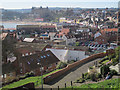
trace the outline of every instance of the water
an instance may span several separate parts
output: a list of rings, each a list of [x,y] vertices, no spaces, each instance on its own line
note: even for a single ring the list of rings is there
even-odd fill
[[[16,28],[17,25],[24,25],[24,24],[12,23],[3,23],[1,24],[5,27],[3,28]]]

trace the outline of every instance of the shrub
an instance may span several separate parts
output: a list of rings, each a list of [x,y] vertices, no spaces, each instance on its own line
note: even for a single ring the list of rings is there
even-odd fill
[[[93,69],[92,65],[91,67],[90,65],[89,69]]]
[[[82,78],[84,78],[84,74],[82,72]]]
[[[59,62],[57,66],[57,69],[59,69],[63,68],[67,66],[67,64],[63,62]]]
[[[99,73],[97,73],[96,76],[97,79],[102,78],[101,74]]]
[[[90,74],[87,74],[85,78],[86,80],[89,79],[90,79]]]
[[[77,83],[82,83],[86,81],[82,78],[78,79],[74,82]]]
[[[90,78],[92,81],[96,81],[96,76],[93,72],[91,75],[90,73]]]
[[[107,56],[106,57],[99,61],[99,63],[101,63],[106,60],[110,58]]]
[[[105,77],[107,75],[110,70],[110,69],[108,65],[104,65],[100,68],[101,74]]]
[[[75,82],[75,83],[79,83],[79,79],[78,78]]]
[[[77,61],[73,60],[71,60],[67,62],[70,64],[71,64]]]
[[[34,72],[32,70],[29,74],[30,76],[34,76]]]
[[[82,78],[80,78],[79,81],[79,83],[82,83],[86,81]]]
[[[116,70],[110,70],[110,75],[113,75],[111,76],[116,75],[118,74]]]

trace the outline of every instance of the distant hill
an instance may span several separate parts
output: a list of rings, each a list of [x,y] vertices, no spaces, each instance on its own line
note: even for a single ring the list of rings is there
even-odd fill
[[[31,11],[31,9],[6,9],[4,10],[11,11],[22,13],[30,13]]]

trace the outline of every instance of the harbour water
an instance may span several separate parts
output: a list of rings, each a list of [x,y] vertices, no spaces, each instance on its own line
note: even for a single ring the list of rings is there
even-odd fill
[[[17,25],[22,25],[24,24],[16,23],[3,23],[1,24],[5,27],[3,28],[16,28]]]

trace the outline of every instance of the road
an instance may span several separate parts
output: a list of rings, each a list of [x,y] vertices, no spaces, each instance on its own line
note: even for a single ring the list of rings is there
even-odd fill
[[[67,87],[70,86],[71,86],[71,80],[73,82],[79,78],[81,77],[82,73],[86,73],[87,72],[89,67],[94,65],[94,62],[97,61],[102,60],[100,58],[98,59],[96,59],[90,62],[86,63],[82,65],[80,65],[77,67],[71,70],[63,75],[56,79],[51,82],[50,82],[47,84],[42,85],[45,87],[43,88],[58,88],[59,85],[60,88],[64,88],[65,86],[65,82]],[[75,83],[72,84],[75,85]]]

